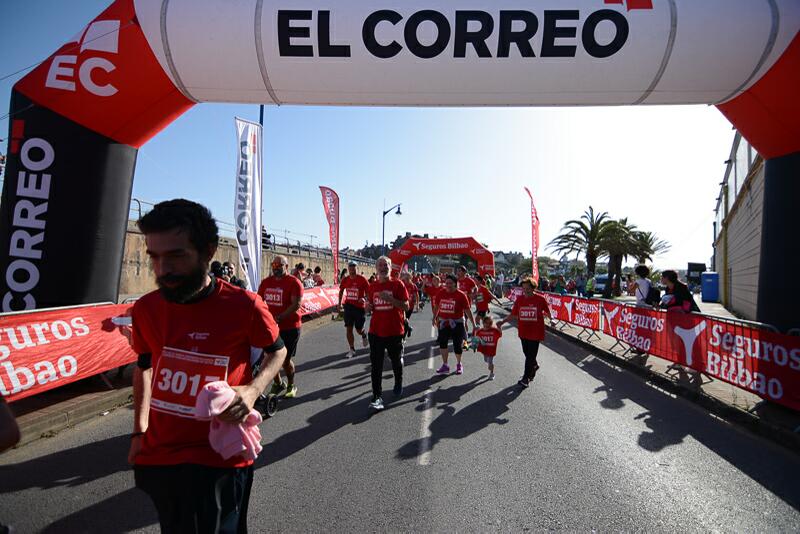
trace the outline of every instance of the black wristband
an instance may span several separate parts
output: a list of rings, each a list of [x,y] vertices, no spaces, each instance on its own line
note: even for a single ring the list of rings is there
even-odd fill
[[[152,365],[152,356],[150,353],[138,354],[137,367],[143,370],[151,369]]]

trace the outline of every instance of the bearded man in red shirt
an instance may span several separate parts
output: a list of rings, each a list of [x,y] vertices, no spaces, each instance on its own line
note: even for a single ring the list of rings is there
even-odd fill
[[[234,392],[226,409],[215,417],[221,422],[239,425],[253,418],[261,420],[253,409],[257,399],[280,369],[286,352],[275,322],[262,299],[255,294],[209,276],[209,264],[218,246],[218,228],[208,209],[194,202],[178,199],[160,203],[138,221],[138,226],[144,235],[148,254],[159,289],[145,295],[136,302],[132,311],[131,345],[139,356],[133,379],[134,425],[128,459],[134,466],[135,485],[149,495],[156,507],[162,532],[246,532],[248,500],[253,479],[253,460],[238,453],[225,456],[212,447],[209,438],[211,421],[194,418],[197,397],[208,383],[227,383]],[[250,346],[263,347],[261,372],[254,379]]]

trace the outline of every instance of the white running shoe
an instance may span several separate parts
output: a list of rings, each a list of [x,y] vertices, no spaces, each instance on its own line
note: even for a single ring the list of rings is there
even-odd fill
[[[350,359],[354,357],[355,356],[355,352],[353,349],[349,349],[346,355],[347,360],[348,359]]]
[[[488,377],[488,380],[493,380],[495,379],[495,375],[494,373],[490,373]]]
[[[383,398],[377,397],[370,402],[369,407],[375,411],[379,411],[384,409],[384,405],[382,399]]]

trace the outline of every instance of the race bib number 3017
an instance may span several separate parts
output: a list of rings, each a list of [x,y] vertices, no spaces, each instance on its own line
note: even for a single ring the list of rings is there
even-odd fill
[[[168,347],[164,347],[153,378],[151,408],[157,411],[182,417],[193,418],[196,398],[200,390],[208,383],[227,379],[227,372],[229,360],[227,356],[208,355]]]

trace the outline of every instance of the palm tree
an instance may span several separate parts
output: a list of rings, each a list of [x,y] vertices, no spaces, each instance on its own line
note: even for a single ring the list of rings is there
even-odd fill
[[[616,281],[615,295],[619,296],[621,292],[622,261],[630,255],[636,255],[640,252],[637,249],[638,244],[635,239],[636,226],[628,223],[627,218],[607,221],[602,228],[598,245],[602,255],[608,256],[609,260],[608,270],[610,275],[604,291],[604,297],[609,298],[612,294],[612,285]]]
[[[672,246],[666,241],[662,240],[655,234],[651,232],[636,231],[633,236],[636,243],[636,251],[632,255],[636,258],[637,262],[641,264],[645,263],[648,259],[652,260],[657,255],[668,252]]]
[[[596,214],[591,205],[579,219],[566,221],[562,228],[562,232],[546,246],[558,255],[565,253],[569,254],[575,252],[585,252],[587,268],[588,272],[594,273],[597,259],[600,254],[599,242],[602,235],[603,226],[609,222],[609,217],[607,212]]]

